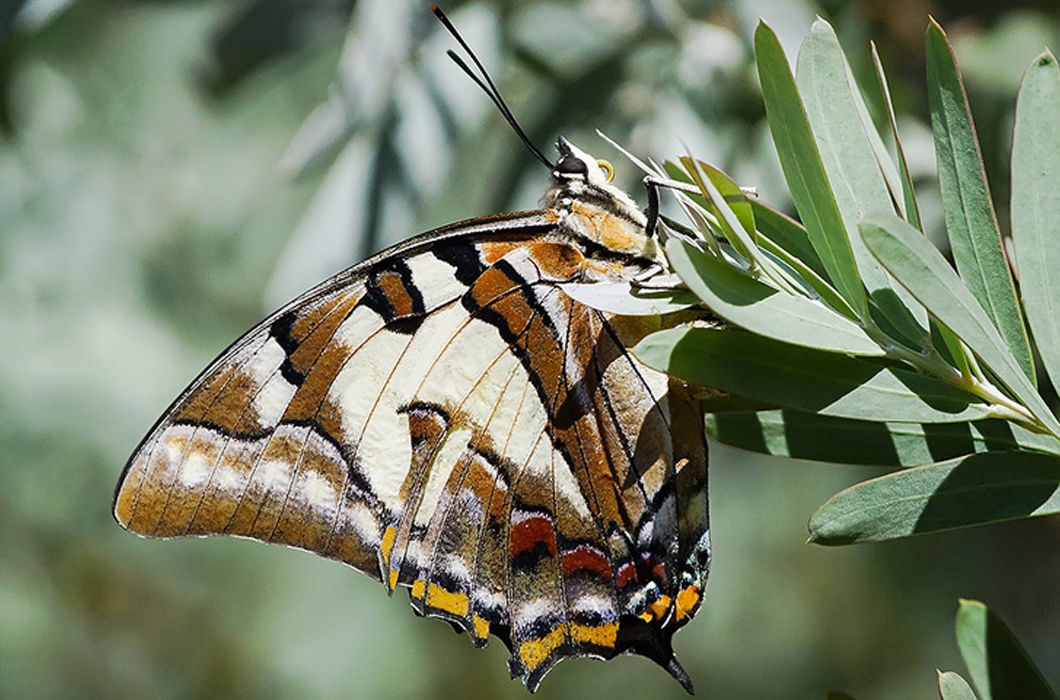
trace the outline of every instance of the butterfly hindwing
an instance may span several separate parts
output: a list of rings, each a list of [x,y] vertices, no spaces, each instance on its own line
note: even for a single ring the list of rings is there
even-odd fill
[[[562,283],[581,280],[586,271],[628,278],[640,270],[613,256],[595,261],[554,233],[556,217],[546,210],[469,221],[427,234],[339,274],[270,317],[221,355],[175,402],[131,457],[115,496],[115,517],[128,529],[147,536],[234,534],[297,547],[345,562],[393,587],[407,586],[416,611],[463,627],[478,646],[494,633],[513,650],[509,669],[533,690],[554,663],[576,654],[608,658],[627,650],[653,658],[687,684],[670,648],[670,636],[696,612],[707,571],[706,455],[698,403],[682,386],[636,361],[625,349],[654,328],[650,319],[616,317],[580,304],[563,292]]]

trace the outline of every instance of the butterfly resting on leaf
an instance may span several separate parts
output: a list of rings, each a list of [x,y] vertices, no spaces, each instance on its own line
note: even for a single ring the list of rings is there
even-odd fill
[[[472,219],[424,233],[341,272],[274,313],[228,348],[177,398],[132,454],[117,487],[113,513],[123,528],[148,537],[235,535],[301,548],[347,564],[394,588],[406,587],[416,613],[449,621],[482,647],[492,633],[510,648],[509,670],[533,691],[550,668],[569,656],[609,658],[628,651],[654,659],[691,691],[691,682],[674,657],[670,638],[699,608],[709,568],[706,448],[699,402],[685,385],[640,363],[627,349],[660,325],[657,317],[623,316],[591,308],[565,293],[565,284],[629,282],[660,264],[661,255],[645,215],[596,160],[561,138],[542,209]]]

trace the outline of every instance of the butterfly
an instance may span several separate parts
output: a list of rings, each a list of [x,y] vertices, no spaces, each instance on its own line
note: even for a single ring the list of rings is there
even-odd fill
[[[379,580],[389,592],[404,586],[416,614],[447,620],[482,647],[492,633],[510,649],[509,672],[533,691],[553,665],[567,658],[641,654],[659,663],[691,693],[692,683],[673,655],[671,638],[699,608],[710,565],[707,495],[707,458],[700,404],[688,386],[640,363],[627,349],[660,325],[659,317],[618,315],[586,306],[568,293],[571,284],[628,283],[659,267],[661,258],[650,219],[627,194],[610,182],[610,166],[561,138],[550,170],[551,184],[539,210],[475,218],[415,236],[335,275],[272,314],[226,349],[173,402],[129,458],[115,492],[113,514],[122,527],[146,537],[234,535],[295,547],[343,562]]]

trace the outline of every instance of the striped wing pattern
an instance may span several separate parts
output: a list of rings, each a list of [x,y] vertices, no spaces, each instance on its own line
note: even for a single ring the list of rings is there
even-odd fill
[[[231,534],[297,547],[344,562],[380,580],[389,590],[406,586],[417,613],[443,618],[466,630],[477,646],[493,633],[511,649],[510,670],[533,690],[553,664],[572,655],[609,658],[626,651],[651,657],[690,687],[671,650],[670,636],[697,611],[708,568],[705,446],[698,403],[684,387],[637,362],[625,349],[657,325],[658,319],[615,317],[574,302],[559,286],[587,275],[628,278],[641,270],[620,259],[593,260],[555,235],[556,217],[546,210],[477,219],[426,234],[337,275],[270,317],[222,354],[174,403],[129,460],[115,496],[115,516],[128,530],[154,537]]]

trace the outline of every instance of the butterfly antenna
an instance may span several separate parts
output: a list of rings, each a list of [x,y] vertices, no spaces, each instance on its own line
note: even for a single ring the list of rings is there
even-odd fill
[[[554,167],[549,160],[533,143],[519,124],[483,65],[469,45],[456,29],[449,19],[439,7],[435,5],[430,9],[447,30],[457,41],[469,56],[481,75],[476,75],[469,65],[457,54],[452,50],[448,50],[447,54],[489,97],[524,144],[538,160],[550,170]]]

